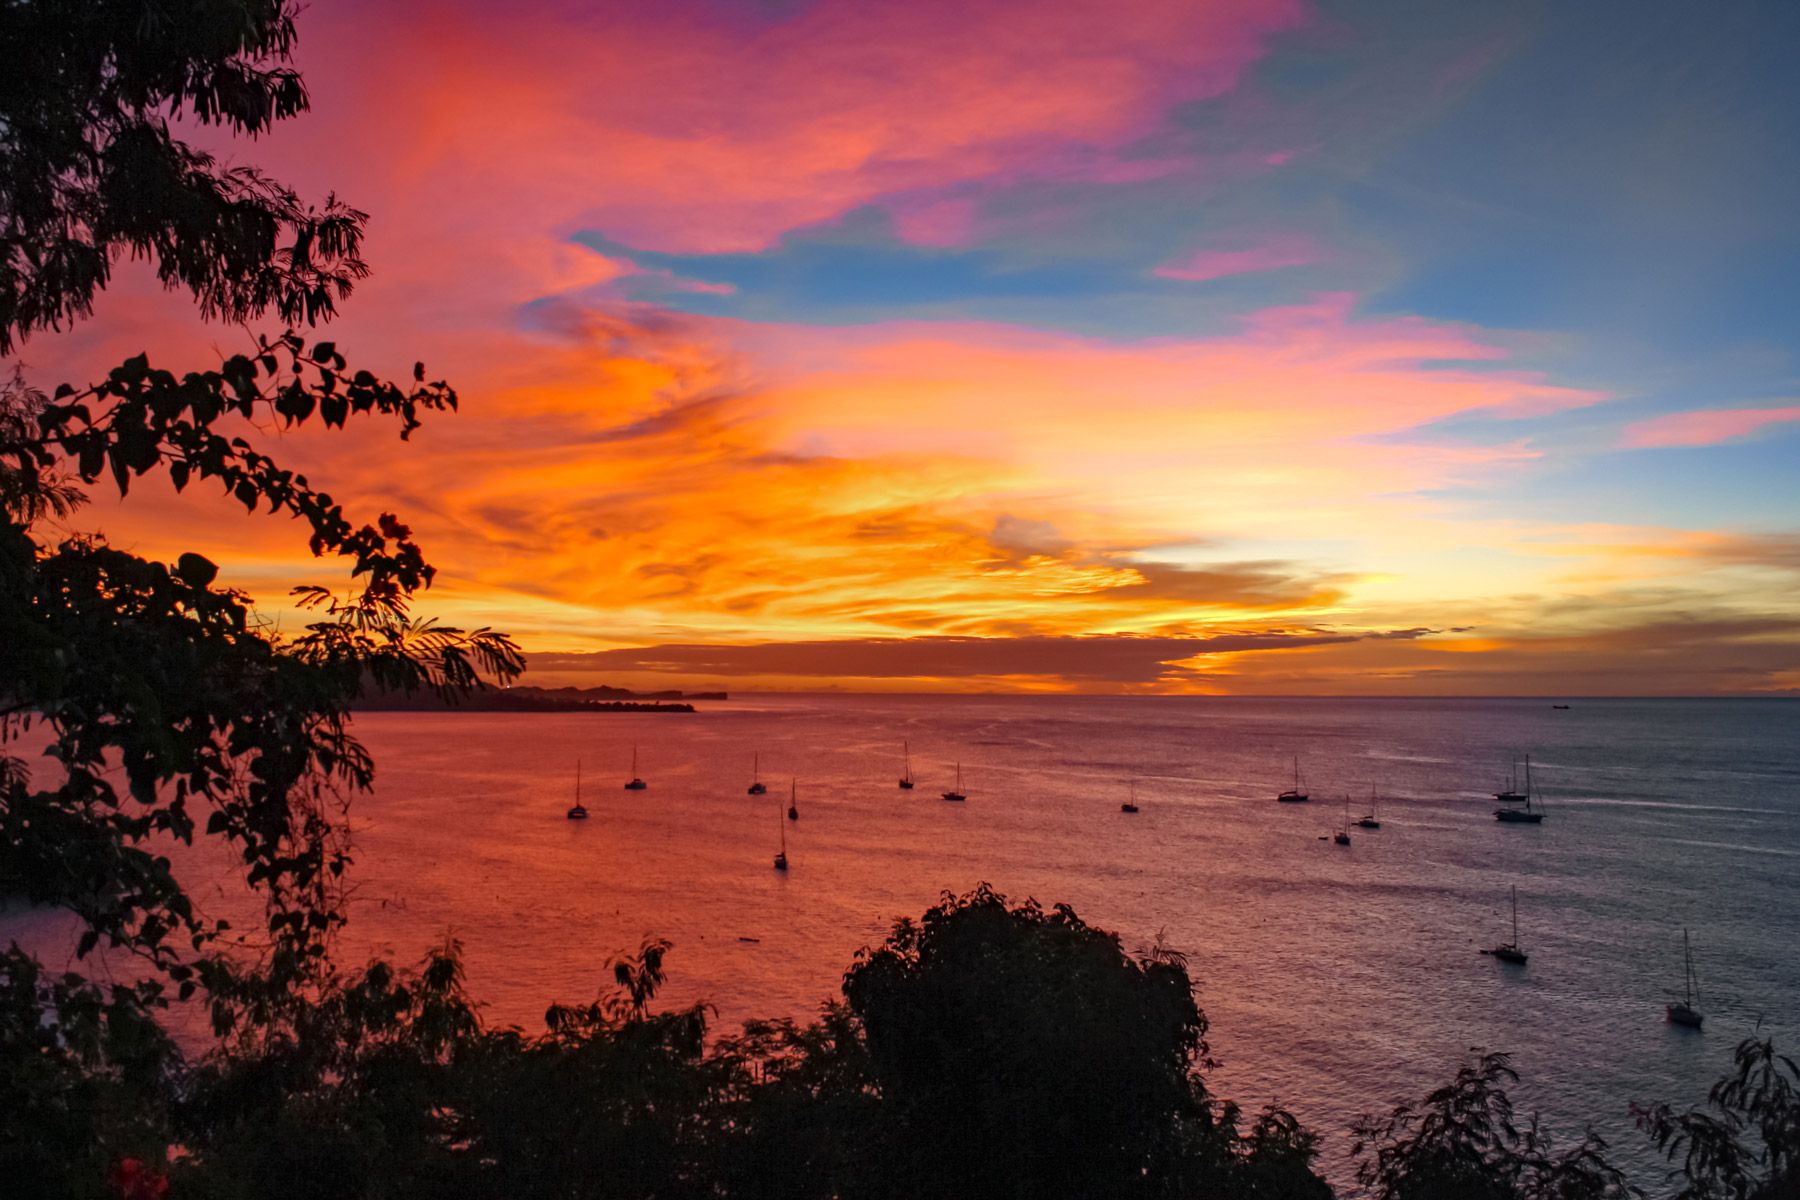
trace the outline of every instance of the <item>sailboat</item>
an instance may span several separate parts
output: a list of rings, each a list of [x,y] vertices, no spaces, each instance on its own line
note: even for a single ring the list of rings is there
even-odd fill
[[[634,743],[632,751],[632,778],[624,786],[624,790],[645,790],[647,786],[646,782],[638,776],[637,747]]]
[[[909,743],[903,741],[903,749],[904,765],[903,774],[898,782],[898,787],[903,790],[912,790],[914,786],[914,781],[911,774],[910,763],[910,750]]]
[[[789,869],[785,846],[785,823],[780,818],[778,809],[779,850],[773,861],[774,870],[785,872]],[[791,783],[791,795],[789,813],[795,813],[794,798],[797,791],[797,783]]]
[[[1294,759],[1294,787],[1278,794],[1277,798],[1278,802],[1287,803],[1307,802],[1311,797],[1301,789],[1297,755]]]
[[[747,790],[747,795],[762,795],[766,793],[766,786],[760,781],[759,772],[759,754],[753,754],[753,779]]]
[[[1543,821],[1544,815],[1541,804],[1534,808],[1532,803],[1534,791],[1532,784],[1529,754],[1525,758],[1525,790],[1522,796],[1524,803],[1523,808],[1504,807],[1495,810],[1496,819],[1503,823],[1525,823],[1538,824]],[[1504,800],[1505,793],[1496,796]]]
[[[1693,1007],[1695,981],[1688,930],[1683,928],[1684,950],[1684,997],[1682,1001],[1668,1003],[1665,1007],[1666,1019],[1670,1023],[1697,1030],[1702,1026],[1703,1014]]]
[[[1135,791],[1135,779],[1129,781],[1129,799],[1121,804],[1122,813],[1135,814],[1139,812],[1139,808],[1136,802]]]
[[[1349,846],[1352,842],[1348,831],[1349,827],[1349,796],[1347,792],[1344,801],[1344,822],[1342,828],[1333,835],[1333,843],[1340,846]]]
[[[1490,950],[1482,950],[1483,954],[1490,955],[1505,962],[1522,965],[1527,962],[1528,954],[1519,948],[1516,885],[1511,888],[1512,904],[1513,936],[1512,941],[1500,945]]]
[[[1371,783],[1371,799],[1368,813],[1359,819],[1356,823],[1359,827],[1367,829],[1381,829],[1381,824],[1377,817],[1377,802],[1375,785]]]
[[[942,800],[956,802],[966,801],[967,797],[962,791],[962,784],[960,772],[960,761],[956,765],[956,784],[954,790],[942,793]]]
[[[1507,787],[1503,790],[1493,794],[1495,799],[1501,803],[1514,804],[1522,802],[1528,799],[1529,783],[1525,792],[1518,791],[1518,761],[1515,757],[1509,765],[1509,778]]]
[[[796,787],[791,779],[790,799],[790,803],[787,808],[786,815],[787,820],[791,822],[797,822],[799,816],[797,808]]]
[[[575,797],[574,804],[565,812],[568,820],[586,820],[589,814],[581,802],[581,790],[580,759],[577,763],[577,772],[575,786]]]

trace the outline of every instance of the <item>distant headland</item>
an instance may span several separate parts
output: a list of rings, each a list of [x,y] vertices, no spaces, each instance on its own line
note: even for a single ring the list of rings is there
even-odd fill
[[[643,693],[607,686],[588,688],[515,686],[482,690],[451,705],[432,691],[409,693],[367,689],[354,706],[356,711],[398,711],[411,712],[456,710],[482,712],[658,712],[691,713],[697,711],[691,701],[727,701],[729,693],[664,691]]]

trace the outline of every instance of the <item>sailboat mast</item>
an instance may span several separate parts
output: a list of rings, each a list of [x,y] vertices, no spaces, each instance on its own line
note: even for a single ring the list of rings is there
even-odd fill
[[[1518,943],[1518,928],[1517,907],[1516,884],[1511,889],[1513,925],[1513,943],[1516,947]]]
[[[1685,1002],[1691,1007],[1693,996],[1693,971],[1691,957],[1691,948],[1688,930],[1684,926],[1684,989],[1686,998]]]
[[[577,766],[577,775],[575,785],[575,805],[579,808],[581,801],[581,762],[578,757]]]

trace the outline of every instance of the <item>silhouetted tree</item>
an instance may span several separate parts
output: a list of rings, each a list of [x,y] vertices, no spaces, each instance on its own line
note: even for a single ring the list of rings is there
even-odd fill
[[[55,327],[88,313],[120,255],[149,260],[166,286],[191,291],[203,315],[237,321],[274,311],[289,324],[325,319],[367,269],[358,254],[364,215],[330,197],[316,209],[251,166],[226,167],[175,135],[174,118],[253,137],[308,108],[307,89],[288,61],[295,38],[293,0],[59,0],[55,3],[0,3],[0,42],[10,66],[0,74],[0,355],[33,330]]]
[[[1640,1124],[1672,1162],[1679,1162],[1675,1177],[1682,1185],[1674,1200],[1800,1200],[1800,1063],[1776,1052],[1770,1040],[1749,1039],[1740,1043],[1735,1052],[1735,1071],[1712,1087],[1706,1107],[1677,1112],[1666,1103],[1635,1110]]]
[[[372,779],[373,763],[347,731],[348,707],[364,681],[457,694],[522,669],[517,648],[504,636],[415,622],[409,604],[435,574],[404,524],[390,514],[359,524],[327,494],[258,451],[242,436],[265,424],[342,426],[359,414],[392,416],[405,438],[425,412],[455,408],[455,392],[417,367],[404,385],[350,367],[335,345],[285,332],[206,370],[172,373],[138,354],[89,387],[63,386],[47,397],[15,372],[0,393],[0,890],[35,904],[62,906],[80,918],[79,960],[101,945],[137,960],[114,980],[48,974],[15,948],[0,959],[7,1117],[0,1163],[62,1163],[62,1185],[37,1194],[85,1194],[129,1159],[154,1180],[158,1156],[139,1151],[175,1086],[172,1046],[152,1031],[167,988],[184,999],[203,987],[219,1032],[298,1027],[329,974],[325,941],[338,919],[338,882],[348,862],[341,806]],[[72,0],[60,4],[0,4],[0,37],[10,68],[0,73],[0,348],[89,312],[119,255],[149,258],[166,284],[193,292],[204,315],[240,319],[268,312],[307,323],[326,318],[365,269],[356,253],[363,216],[330,199],[316,211],[251,167],[224,168],[176,136],[178,117],[253,135],[305,108],[305,90],[289,66],[293,5],[285,0]],[[105,481],[122,494],[146,474],[164,474],[177,490],[204,481],[245,505],[301,519],[313,554],[340,557],[358,582],[348,595],[303,588],[298,600],[316,615],[299,637],[279,638],[255,618],[248,596],[215,586],[218,567],[195,553],[167,565],[114,549],[102,537],[50,531]],[[180,883],[165,848],[200,835],[230,841],[268,906],[268,930],[248,955],[215,952],[225,925],[200,913]],[[35,772],[10,747],[28,730],[49,744]]]
[[[1375,1200],[1618,1200],[1639,1194],[1605,1157],[1606,1143],[1590,1130],[1578,1146],[1557,1156],[1534,1118],[1524,1127],[1518,1126],[1505,1085],[1518,1080],[1505,1054],[1486,1054],[1473,1064],[1463,1066],[1452,1083],[1429,1094],[1420,1106],[1400,1105],[1383,1118],[1364,1117],[1353,1127],[1359,1182]]]
[[[1033,902],[1013,906],[985,885],[961,897],[947,896],[918,922],[902,920],[882,947],[861,955],[844,980],[848,1006],[864,1027],[874,1082],[900,1143],[883,1194],[980,1196],[1229,1195],[1254,1157],[1207,1095],[1199,1070],[1206,1061],[1205,1023],[1182,957],[1164,950],[1129,956],[1113,936],[1084,924],[1067,905],[1045,911]],[[1304,1164],[1311,1143],[1290,1140],[1279,1151]],[[1270,1128],[1262,1141],[1274,1152],[1279,1136]]]

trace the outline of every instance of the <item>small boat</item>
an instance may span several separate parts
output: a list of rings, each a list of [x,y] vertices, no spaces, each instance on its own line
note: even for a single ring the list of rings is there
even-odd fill
[[[1511,890],[1512,903],[1513,939],[1490,950],[1482,950],[1483,954],[1490,955],[1508,963],[1523,965],[1527,962],[1528,956],[1518,945],[1518,927],[1516,885]]]
[[[1567,704],[1553,704],[1551,708],[1558,710],[1567,710],[1571,707]]]
[[[1666,1020],[1670,1023],[1697,1030],[1702,1027],[1704,1015],[1693,1007],[1695,984],[1688,930],[1683,928],[1684,950],[1684,998],[1680,1001],[1672,1001],[1665,1006]]]
[[[778,814],[779,849],[773,860],[773,866],[776,871],[785,872],[789,869],[785,845],[785,822],[781,821]],[[789,810],[789,820],[793,819],[796,810],[794,806],[797,792],[797,783],[791,783],[791,794]]]
[[[747,795],[762,795],[766,793],[766,786],[760,781],[759,772],[759,754],[753,754],[753,779],[747,790]]]
[[[913,790],[914,784],[910,767],[910,750],[909,743],[903,741],[903,758],[904,762],[903,773],[898,782],[898,787],[903,790]]]
[[[1370,811],[1356,822],[1359,827],[1367,829],[1381,829],[1381,824],[1377,817],[1377,802],[1375,785],[1371,784]]]
[[[1121,812],[1134,815],[1140,811],[1136,802],[1135,791],[1135,779],[1129,781],[1129,799],[1121,804]]]
[[[790,803],[786,811],[786,817],[789,822],[797,822],[799,816],[797,808],[797,788],[791,779],[790,799]]]
[[[1309,802],[1310,797],[1301,787],[1297,755],[1294,760],[1294,786],[1289,789],[1278,794],[1277,801],[1283,803]]]
[[[575,786],[575,797],[573,805],[565,812],[568,820],[586,820],[589,816],[588,812],[581,802],[581,786],[580,761],[578,758]]]
[[[1350,798],[1346,792],[1344,803],[1344,823],[1341,829],[1333,834],[1332,839],[1337,846],[1351,846],[1351,839],[1348,831],[1349,827],[1349,812]]]
[[[960,772],[960,761],[956,765],[956,782],[954,790],[942,792],[942,800],[956,802],[965,802],[967,798],[962,789],[962,782]]]
[[[1495,818],[1502,823],[1518,823],[1541,824],[1544,818],[1544,814],[1541,803],[1534,807],[1533,803],[1534,789],[1532,783],[1529,754],[1525,758],[1525,790],[1521,795],[1524,807],[1504,807],[1495,810]],[[1505,794],[1497,794],[1497,798],[1505,801]]]
[[[646,782],[638,776],[637,748],[634,743],[632,754],[632,777],[629,782],[623,785],[625,790],[645,790],[647,786]]]

